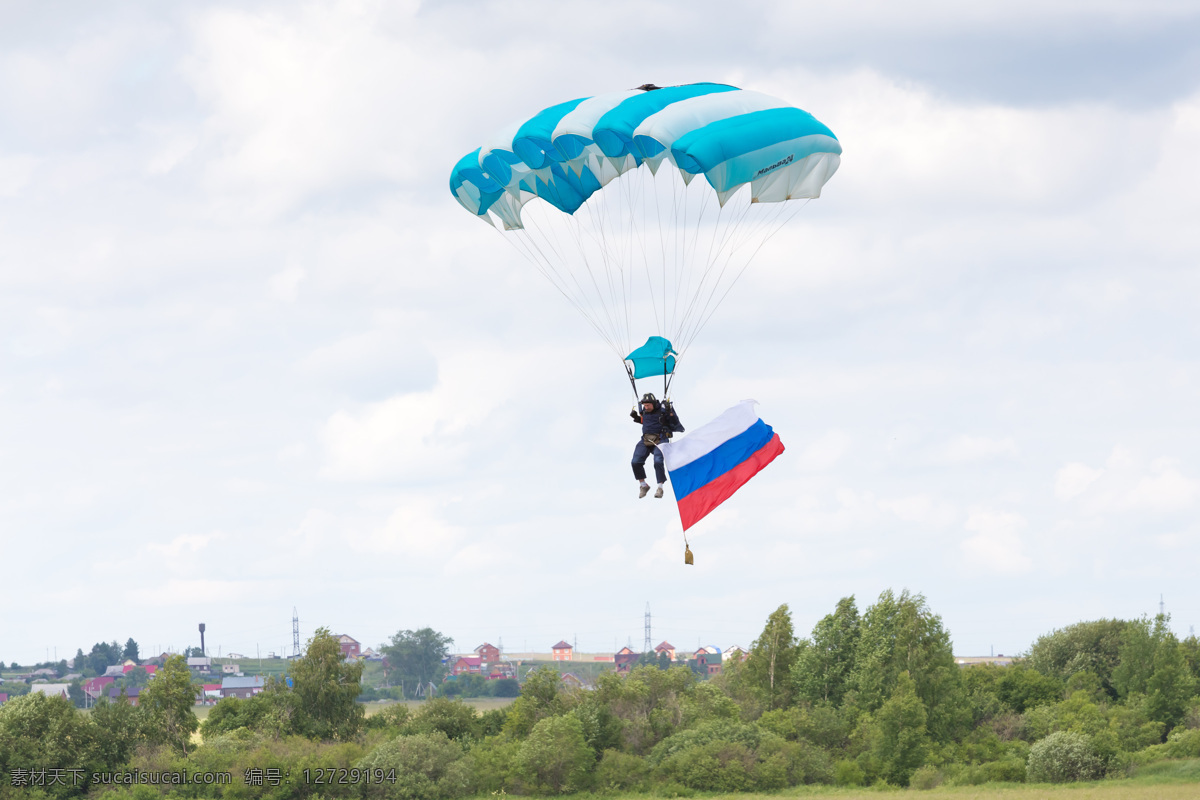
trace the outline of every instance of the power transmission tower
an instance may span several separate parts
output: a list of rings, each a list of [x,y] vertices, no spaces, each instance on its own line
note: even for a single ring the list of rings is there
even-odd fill
[[[644,625],[644,647],[643,652],[647,653],[651,651],[652,645],[652,637],[651,616],[650,605],[648,602],[646,606]]]
[[[1162,594],[1160,594],[1160,601],[1159,605],[1160,609],[1159,615],[1161,616],[1165,614],[1165,605],[1164,598]]]
[[[293,632],[293,657],[300,657],[300,644],[299,621],[296,607],[293,607],[293,614],[292,624]]]

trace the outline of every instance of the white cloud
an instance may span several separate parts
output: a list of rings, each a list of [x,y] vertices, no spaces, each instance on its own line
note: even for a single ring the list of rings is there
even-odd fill
[[[1142,477],[1130,491],[1126,497],[1126,503],[1130,509],[1163,512],[1181,511],[1190,508],[1200,492],[1200,482],[1186,477],[1168,463],[1160,462],[1151,467],[1154,474]]]
[[[519,392],[524,366],[503,352],[473,351],[444,358],[436,385],[432,390],[403,394],[369,405],[359,411],[340,410],[331,416],[321,434],[327,451],[326,476],[342,480],[413,479],[444,478],[463,462],[469,451],[470,439],[488,429],[491,413]]]
[[[38,158],[32,156],[24,155],[22,156],[0,156],[0,197],[17,197],[20,193],[29,183],[39,162]]]
[[[960,435],[935,450],[935,458],[951,464],[959,464],[1003,458],[1013,458],[1019,454],[1019,448],[1011,436],[999,439],[978,436]]]
[[[1031,558],[1024,553],[1024,544],[1020,534],[1029,526],[1027,520],[1019,514],[980,509],[971,512],[964,526],[966,530],[977,534],[962,541],[961,546],[968,563],[977,568],[1003,574],[1020,574],[1030,571],[1033,563]]]
[[[958,518],[958,513],[954,506],[924,494],[879,501],[879,506],[904,521],[936,527],[945,527],[954,523]]]
[[[1057,472],[1055,480],[1055,496],[1062,500],[1071,500],[1080,496],[1098,479],[1105,473],[1103,469],[1092,469],[1081,463],[1074,462],[1066,465]]]
[[[836,464],[846,452],[849,446],[849,438],[842,431],[827,431],[802,449],[797,459],[802,470],[817,472],[827,470]]]
[[[294,302],[298,295],[300,285],[306,277],[306,272],[301,266],[293,265],[272,275],[269,281],[269,292],[271,297],[282,302]]]
[[[1164,514],[1183,511],[1192,507],[1200,493],[1200,481],[1186,476],[1175,459],[1159,458],[1147,463],[1131,449],[1117,445],[1106,460],[1104,468],[1091,468],[1079,462],[1069,463],[1058,471],[1055,482],[1055,496],[1064,501],[1078,501],[1085,512],[1100,515],[1114,513],[1145,512]]]
[[[416,561],[434,558],[446,558],[455,552],[457,544],[463,538],[463,530],[447,522],[444,517],[446,502],[426,496],[411,495],[404,498],[382,525],[361,533],[349,533],[346,538],[353,550],[361,554],[381,556],[395,556]]]

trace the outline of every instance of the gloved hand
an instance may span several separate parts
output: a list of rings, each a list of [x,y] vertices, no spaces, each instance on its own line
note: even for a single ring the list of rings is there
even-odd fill
[[[640,422],[641,420],[640,416],[635,409],[630,411],[630,417],[636,422]]]

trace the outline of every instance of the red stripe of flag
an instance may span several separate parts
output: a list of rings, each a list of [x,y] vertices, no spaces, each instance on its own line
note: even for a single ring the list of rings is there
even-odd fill
[[[775,458],[785,449],[777,433],[769,442],[732,469],[690,493],[678,503],[683,528],[685,531],[727,499]]]

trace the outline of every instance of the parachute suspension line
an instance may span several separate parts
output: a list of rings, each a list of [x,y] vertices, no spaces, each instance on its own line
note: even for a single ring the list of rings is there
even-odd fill
[[[713,195],[709,192],[702,192],[700,206],[695,223],[691,227],[693,232],[692,239],[691,260],[698,258],[700,250],[700,234],[709,205],[710,199]],[[679,301],[680,295],[678,279],[676,280],[675,305],[673,312],[672,329],[677,336],[682,328],[682,321],[679,316]],[[719,216],[717,222],[719,225]]]
[[[705,265],[693,290],[689,284],[688,293],[689,297],[680,326],[681,334],[681,344],[688,339],[684,334],[689,328],[699,302],[704,292],[707,281],[713,270],[720,261],[725,250],[748,211],[748,206],[739,213],[737,210],[729,212],[733,216],[731,220],[724,214],[724,206],[719,220],[722,224],[718,226],[720,230],[714,230],[714,238],[711,243]],[[720,282],[720,273],[715,281]]]
[[[572,214],[572,220],[576,223],[573,229],[577,236],[577,243],[581,252],[586,252],[580,234],[587,232],[598,247],[601,264],[604,268],[609,301],[605,303],[603,293],[598,284],[590,262],[585,256],[584,261],[597,294],[613,332],[615,338],[620,339],[620,324],[614,315],[617,311],[612,276],[611,260],[613,256],[606,244],[610,237],[606,234],[607,226],[605,216],[606,208],[601,204],[585,204],[595,230],[587,230],[580,219]]]
[[[604,320],[601,313],[604,309],[603,298],[598,296],[593,300],[584,286],[580,284],[578,275],[573,270],[565,269],[566,275],[575,286],[580,305],[586,305],[589,317],[596,327],[604,328]],[[551,225],[556,240],[551,244],[548,234],[534,221],[533,230],[542,236],[558,258],[560,263],[566,264],[570,261],[561,255],[562,245],[558,241],[558,231]],[[604,338],[615,351],[620,351],[620,345],[616,339],[610,325],[605,331]],[[595,310],[598,303],[600,310]],[[563,280],[564,286],[568,282]],[[555,274],[559,274],[556,268]]]
[[[588,210],[595,228],[599,229],[599,235],[594,231],[587,228],[577,216],[570,215],[571,221],[567,226],[574,237],[576,246],[595,294],[597,304],[602,311],[612,337],[614,341],[620,339],[619,326],[614,319],[612,305],[605,302],[604,294],[599,285],[588,249],[584,242],[585,233],[600,250],[600,257],[607,274],[608,270],[607,262],[608,254],[603,242],[604,238],[603,234],[604,226],[595,208],[589,205]],[[581,285],[580,292],[587,292]],[[620,352],[620,344],[614,348]]]
[[[626,184],[623,188],[626,193],[625,213],[622,220],[628,227],[628,257],[624,264],[622,288],[625,301],[625,313],[627,333],[631,346],[633,343],[632,316],[632,302],[636,252],[641,251],[643,266],[647,263],[645,243],[644,226],[639,224],[638,215],[640,210],[644,216],[645,204],[645,180],[641,169],[625,173]]]
[[[685,347],[693,341],[698,331],[697,326],[704,317],[713,297],[720,289],[726,273],[743,244],[752,236],[757,235],[757,231],[744,225],[745,219],[751,213],[752,203],[747,203],[735,216],[705,272],[705,279],[720,262],[720,268],[705,297],[705,287],[699,288],[695,297],[696,304],[689,308],[689,322],[691,327],[682,339],[681,347]]]
[[[810,198],[784,215],[784,203],[779,203],[780,208],[773,220],[769,223],[774,225],[762,239],[737,273],[717,302],[707,314],[703,316],[680,352],[688,346],[699,334],[703,330],[758,254],[766,244],[795,218],[811,200]]]
[[[686,284],[682,290],[677,292],[677,301],[681,298],[685,299],[682,314],[677,315],[677,322],[675,330],[677,339],[686,328],[690,310],[695,303],[696,298],[703,287],[704,281],[707,274],[707,268],[703,273],[698,267],[684,271],[687,279]],[[717,216],[713,228],[713,238],[709,246],[709,254],[706,258],[706,264],[711,262],[713,248],[717,235],[721,230],[725,219],[724,212],[724,207],[719,207]],[[698,275],[699,281],[695,280]]]
[[[639,208],[629,207],[628,211],[631,228],[636,230],[643,269],[649,276],[649,255],[647,242],[648,236],[650,212],[647,197],[647,180],[643,175],[639,188]],[[629,266],[629,291],[631,297],[633,292],[634,264],[632,259]],[[652,174],[650,179],[651,191],[655,195],[657,205],[657,194],[654,190]]]
[[[536,243],[528,242],[520,237],[508,236],[498,231],[505,240],[527,260],[532,262],[536,268],[551,284],[579,313],[581,317],[585,320],[619,357],[624,357],[603,329],[599,326],[574,297],[564,290],[556,279],[552,267],[549,271],[543,264],[545,257],[537,248]],[[541,258],[535,257],[535,249]]]
[[[667,264],[667,242],[666,229],[662,223],[662,198],[659,197],[661,187],[654,185],[654,215],[659,224],[659,264]],[[659,307],[652,302],[654,309],[654,319],[665,336],[668,331],[665,329],[666,319],[659,320]],[[652,283],[650,276],[650,264],[646,263],[646,284]],[[661,291],[667,291],[666,284]]]
[[[637,406],[639,398],[637,391],[636,382],[633,373],[628,364],[628,362],[622,362],[631,384],[634,400],[635,407]]]

